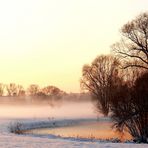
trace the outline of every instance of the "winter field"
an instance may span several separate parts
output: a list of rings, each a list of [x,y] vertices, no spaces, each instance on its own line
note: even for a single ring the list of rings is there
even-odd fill
[[[130,147],[139,148],[144,148],[148,147],[148,145],[144,144],[122,143],[112,143],[100,141],[95,140],[95,141],[84,139],[64,138],[57,137],[52,135],[47,136],[43,136],[27,135],[28,134],[22,135],[17,135],[9,132],[9,129],[10,123],[12,124],[19,120],[17,119],[1,119],[0,122],[0,147],[3,148],[10,148],[14,147],[21,148],[21,147],[26,148],[50,148],[73,148],[77,147],[94,148],[132,148]],[[23,123],[23,128],[30,128],[43,127],[47,126],[47,122],[50,126],[50,122],[46,120],[40,119],[36,120],[36,121],[28,119],[24,119],[20,121]],[[60,125],[62,126],[68,123],[60,120],[57,122],[60,127]]]
[[[89,139],[73,138],[63,138],[59,136],[49,135],[42,135],[26,134],[20,135],[14,134],[10,132],[10,126],[12,129],[14,125],[15,126],[17,122],[21,123],[21,128],[25,130],[26,129],[32,129],[50,127],[60,127],[78,124],[80,122],[94,120],[96,120],[96,116],[95,114],[91,104],[82,102],[84,103],[79,103],[79,108],[77,103],[73,103],[73,105],[68,104],[64,106],[52,108],[49,108],[49,106],[36,107],[34,106],[11,106],[7,107],[1,106],[0,111],[0,148],[39,148],[73,148],[77,147],[94,148],[132,148],[130,147],[139,148],[144,148],[148,147],[148,145],[144,144],[124,143],[114,143],[106,141],[102,141]],[[81,110],[82,106],[86,107]],[[70,108],[72,111],[67,112]],[[77,107],[80,109],[72,109],[75,108]],[[51,117],[52,114],[55,118]]]

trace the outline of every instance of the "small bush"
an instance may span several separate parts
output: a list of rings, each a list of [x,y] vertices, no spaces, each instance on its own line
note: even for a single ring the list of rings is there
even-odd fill
[[[20,122],[16,122],[12,124],[8,127],[10,132],[12,133],[19,134],[23,134],[24,132],[22,128],[22,124]]]

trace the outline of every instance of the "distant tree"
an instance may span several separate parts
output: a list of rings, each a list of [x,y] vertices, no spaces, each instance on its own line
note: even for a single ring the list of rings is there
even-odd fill
[[[9,83],[11,84],[6,85],[6,88],[8,96],[24,96],[25,95],[25,91],[22,85],[18,85],[14,83]]]
[[[38,94],[37,93],[39,92],[39,86],[35,84],[31,84],[28,89],[28,92],[30,96],[34,96]]]
[[[53,98],[58,99],[62,97],[63,94],[64,96],[64,92],[58,88],[54,86],[47,86],[48,87],[44,87],[42,90],[42,94],[43,93],[47,96],[51,98]]]
[[[122,28],[121,30],[122,36],[122,40],[113,45],[113,50],[124,60],[124,64],[123,66],[124,68],[133,67],[148,69],[148,12],[140,14],[136,19],[135,19],[130,22],[126,23]]]
[[[8,96],[16,96],[17,92],[17,85],[15,83],[11,83],[7,85],[6,86]]]
[[[18,85],[17,88],[17,96],[25,96],[25,92],[26,93],[22,85]]]
[[[104,115],[108,115],[109,111],[109,105],[112,89],[112,84],[114,80],[114,83],[117,79],[117,77],[115,81],[114,76],[115,78],[117,74],[118,76],[118,69],[119,63],[117,59],[109,55],[107,56],[101,55],[103,56],[98,56],[92,63],[91,65],[84,65],[82,72],[81,85],[82,88],[90,92],[93,99],[95,99],[97,102],[96,106]]]
[[[3,96],[4,92],[5,86],[4,84],[0,83],[0,96]]]

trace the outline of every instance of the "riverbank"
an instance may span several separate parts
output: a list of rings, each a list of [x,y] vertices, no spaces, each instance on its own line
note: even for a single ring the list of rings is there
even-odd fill
[[[130,147],[139,148],[144,148],[148,145],[144,144],[126,143],[112,143],[108,142],[92,141],[77,139],[63,139],[59,137],[50,136],[46,137],[42,136],[26,135],[17,135],[9,132],[8,126],[9,128],[10,124],[12,124],[19,121],[25,125],[29,126],[30,125],[34,125],[39,123],[48,121],[48,119],[0,119],[0,147],[3,148],[17,147],[22,148],[42,148],[40,147],[49,148],[47,147],[54,148],[73,148],[77,147],[77,148],[81,147],[90,148],[109,148],[107,147],[114,148],[132,148]]]

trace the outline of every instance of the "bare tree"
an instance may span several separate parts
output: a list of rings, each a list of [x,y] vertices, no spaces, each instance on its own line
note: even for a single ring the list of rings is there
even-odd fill
[[[122,38],[120,42],[118,42],[112,46],[113,50],[124,60],[124,68],[132,67],[136,67],[141,68],[148,69],[148,14],[147,12],[142,14],[141,14],[133,20],[124,25],[121,30],[122,36]]]
[[[88,90],[91,94],[92,98],[93,98],[98,101],[97,102],[96,106],[104,115],[108,115],[109,109],[109,103],[111,95],[113,81],[115,82],[117,79],[112,80],[118,75],[118,69],[119,63],[117,59],[111,56],[105,56],[101,55],[103,56],[98,56],[92,63],[91,65],[86,65],[84,66],[82,71],[81,86],[83,89]]]
[[[39,86],[35,84],[31,84],[28,89],[28,92],[30,96],[34,96],[38,94],[37,93],[39,92]]]
[[[6,89],[7,89],[8,96],[20,96],[25,95],[25,91],[22,85],[18,85],[14,83],[9,83],[11,84],[6,85]]]
[[[135,114],[132,118],[134,121],[135,119],[136,126],[138,129],[137,134],[138,132],[138,134],[137,138],[140,139],[141,142],[147,142],[148,144],[148,86],[147,88],[148,80],[148,72],[146,72],[140,76],[135,82],[133,89],[132,95],[133,97],[133,104],[135,104]]]
[[[17,85],[17,96],[25,96],[25,91],[22,85]]]
[[[114,90],[114,94],[110,102],[111,116],[115,124],[114,125],[120,132],[124,132],[124,130],[127,130],[131,135],[134,139],[135,141],[140,142],[148,142],[147,137],[148,139],[148,100],[147,102],[148,90],[147,86],[148,80],[148,73],[145,73],[140,75],[133,84],[132,87],[128,82],[124,83],[124,82],[119,84]]]
[[[42,89],[42,93],[43,93],[49,97],[51,98],[55,98],[58,99],[62,97],[62,95],[66,94],[63,92],[65,91],[63,91],[58,88],[54,86],[49,86],[51,85],[47,86]]]
[[[147,99],[148,93],[147,85],[148,81],[148,74],[144,70],[134,69],[135,68],[121,69],[119,68],[120,64],[117,59],[111,56],[99,56],[93,61],[91,65],[86,65],[83,67],[81,83],[82,88],[90,92],[92,96],[97,102],[96,106],[98,110],[102,112],[104,115],[108,115],[109,111],[114,123],[114,127],[121,132],[124,132],[126,129],[136,141],[141,142],[147,142],[148,134],[148,103]]]
[[[17,93],[17,85],[15,83],[11,83],[6,86],[6,87],[8,95],[9,96],[15,96]]]
[[[4,92],[5,86],[4,84],[0,83],[0,96],[3,96]]]

